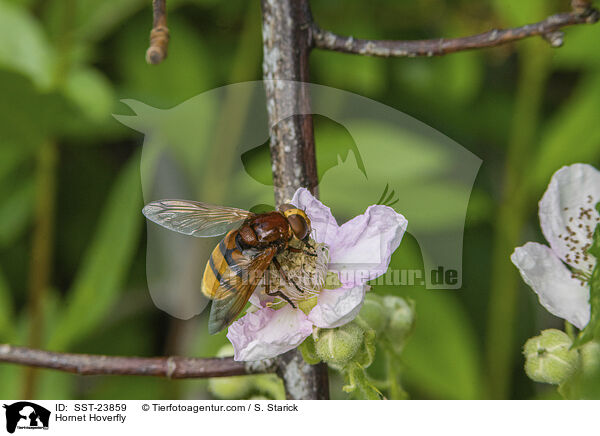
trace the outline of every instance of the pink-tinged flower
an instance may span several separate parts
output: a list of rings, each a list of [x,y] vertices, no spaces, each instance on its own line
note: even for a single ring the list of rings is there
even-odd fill
[[[597,259],[586,251],[592,243],[593,232],[600,219],[595,207],[600,200],[600,172],[590,165],[582,164],[575,164],[560,169],[554,174],[548,187],[539,204],[539,215],[542,232],[551,247],[530,241],[523,246],[516,248],[511,257],[512,262],[517,266],[524,280],[538,295],[540,303],[551,313],[568,321],[580,329],[584,328],[590,320],[589,289],[588,283]]]
[[[314,258],[303,256],[302,261],[309,261],[313,274],[300,270],[288,270],[288,274],[294,277],[300,286],[302,293],[288,286],[285,291],[296,307],[281,299],[266,296],[260,284],[250,300],[255,309],[236,321],[229,327],[227,336],[234,348],[234,359],[240,361],[250,361],[273,357],[297,347],[313,332],[313,328],[335,328],[352,321],[360,310],[368,287],[367,282],[387,272],[391,256],[399,245],[407,226],[407,220],[391,208],[383,205],[371,205],[364,213],[339,226],[328,208],[310,194],[308,190],[302,188],[296,191],[291,203],[304,210],[311,221],[312,229],[311,237],[315,242],[318,256]],[[324,280],[328,273],[335,272],[337,289],[328,289]],[[305,273],[310,277],[304,278],[297,275]]]

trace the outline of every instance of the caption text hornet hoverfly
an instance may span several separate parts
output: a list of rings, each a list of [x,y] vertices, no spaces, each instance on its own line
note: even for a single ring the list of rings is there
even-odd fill
[[[230,324],[244,308],[263,276],[265,280],[264,287],[266,294],[280,297],[295,307],[292,301],[280,291],[270,291],[270,274],[263,274],[273,266],[285,282],[295,287],[299,292],[303,292],[294,281],[288,277],[275,256],[285,250],[304,253],[311,256],[317,255],[289,245],[293,238],[312,250],[309,240],[311,229],[310,220],[303,211],[290,204],[282,204],[277,211],[257,214],[241,209],[219,206],[200,202],[179,200],[159,200],[147,204],[143,209],[143,214],[150,220],[166,228],[181,233],[198,237],[212,237],[226,234],[213,251],[206,265],[202,282],[202,292],[212,300],[208,328],[210,334],[215,334]],[[238,223],[242,223],[237,229],[229,230]]]

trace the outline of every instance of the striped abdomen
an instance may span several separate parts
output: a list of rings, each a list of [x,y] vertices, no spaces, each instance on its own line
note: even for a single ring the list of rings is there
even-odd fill
[[[236,273],[231,271],[232,266],[235,269],[239,262],[246,259],[236,245],[235,240],[239,230],[232,230],[220,241],[213,251],[207,263],[204,273],[202,284],[202,291],[208,298],[214,298],[218,287],[224,284],[223,278],[231,278],[231,275]]]

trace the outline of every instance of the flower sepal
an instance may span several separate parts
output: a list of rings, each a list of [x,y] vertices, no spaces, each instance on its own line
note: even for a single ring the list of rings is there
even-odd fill
[[[313,336],[307,337],[303,343],[298,347],[301,353],[304,360],[309,364],[314,365],[319,363],[322,361],[316,352],[315,343]]]
[[[351,395],[351,397],[358,399],[377,400],[384,399],[383,395],[371,381],[368,376],[364,368],[357,362],[351,362],[345,369],[344,374],[346,383],[342,388],[343,391]]]

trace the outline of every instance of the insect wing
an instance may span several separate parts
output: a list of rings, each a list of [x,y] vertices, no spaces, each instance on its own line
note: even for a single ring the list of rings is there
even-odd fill
[[[277,251],[276,247],[271,247],[261,251],[256,255],[251,258],[247,257],[235,265],[231,265],[225,274],[221,277],[220,284],[214,295],[209,319],[208,328],[210,334],[216,334],[231,323],[243,309],[262,278],[266,269],[268,268]]]
[[[200,202],[180,200],[159,200],[147,204],[143,209],[143,214],[150,220],[170,230],[197,237],[209,237],[221,235],[227,232],[236,224],[254,215],[253,213],[245,210],[229,207],[219,206]]]

